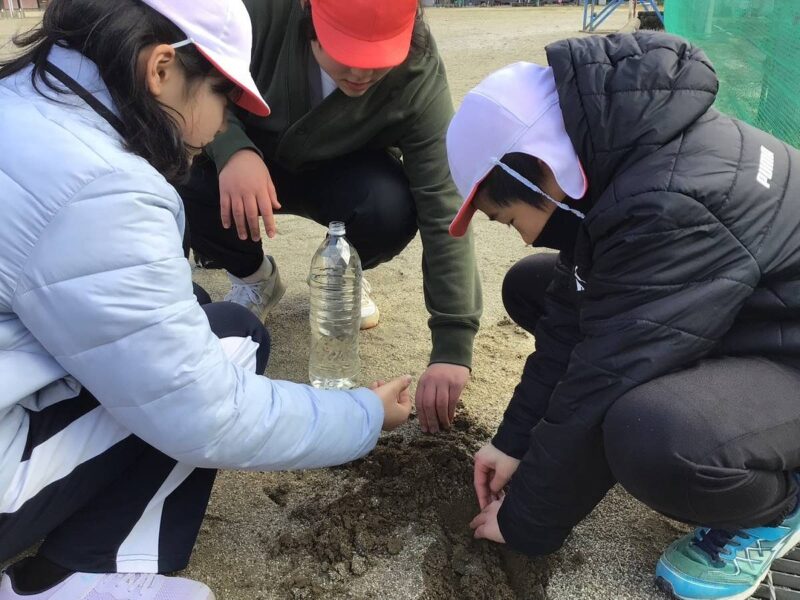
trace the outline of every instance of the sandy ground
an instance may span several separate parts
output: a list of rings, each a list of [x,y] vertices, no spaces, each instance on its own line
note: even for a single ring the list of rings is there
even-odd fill
[[[651,583],[652,571],[661,549],[683,530],[641,506],[618,489],[574,532],[565,548],[554,557],[537,560],[524,559],[491,544],[471,541],[467,524],[477,508],[471,490],[471,453],[492,435],[534,340],[508,320],[500,299],[501,282],[506,269],[530,252],[514,233],[478,217],[476,235],[485,302],[483,325],[476,341],[474,376],[466,391],[455,431],[437,436],[422,436],[415,421],[383,439],[371,457],[347,467],[300,473],[221,473],[187,575],[208,583],[222,600],[258,600],[290,598],[379,598],[389,600],[488,598],[572,600],[581,599],[650,599],[662,597]],[[427,14],[448,68],[455,103],[490,71],[515,60],[544,61],[544,45],[578,33],[581,12],[573,8],[434,9]],[[421,247],[418,237],[398,259],[369,273],[383,317],[379,327],[362,335],[363,382],[405,373],[420,376],[426,365],[430,345],[421,285]],[[307,380],[308,318],[306,275],[312,253],[324,235],[322,227],[295,217],[280,217],[280,236],[265,247],[276,258],[289,291],[268,322],[274,343],[269,376],[298,381]],[[226,281],[219,272],[197,272],[196,277],[218,300],[226,293]],[[623,26],[625,15],[620,10],[607,25],[611,29]],[[0,20],[0,37],[20,23]]]

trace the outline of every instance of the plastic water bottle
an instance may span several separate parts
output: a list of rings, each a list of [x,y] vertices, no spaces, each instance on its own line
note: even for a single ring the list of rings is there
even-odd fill
[[[360,369],[359,349],[358,345],[360,328],[362,269],[358,253],[345,237],[345,223],[332,221],[324,241],[313,257],[309,276],[310,300],[311,349],[309,363],[309,378],[313,387],[329,389],[347,389],[356,387]]]

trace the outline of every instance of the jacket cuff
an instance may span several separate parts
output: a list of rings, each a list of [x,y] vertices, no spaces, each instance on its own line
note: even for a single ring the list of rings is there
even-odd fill
[[[506,497],[498,513],[498,525],[501,533],[508,546],[513,550],[531,556],[541,556],[551,554],[559,550],[570,533],[570,529],[542,527],[535,526],[525,522],[523,508],[519,504],[522,499],[517,499],[521,494],[514,495],[513,488]]]
[[[364,439],[364,443],[358,451],[357,459],[370,453],[374,448],[380,436],[382,430],[385,414],[382,400],[375,392],[367,388],[352,389],[347,392],[356,399],[366,410],[369,415],[368,433]]]
[[[471,369],[472,365],[473,345],[476,332],[472,327],[450,325],[431,328],[432,340],[432,350],[429,364],[438,363],[444,363],[464,366]]]
[[[239,130],[234,131],[232,130],[221,135],[210,145],[206,149],[207,154],[215,163],[218,175],[222,171],[234,154],[242,150],[250,150],[258,154],[263,160],[263,155],[259,148],[249,138],[243,131]]]
[[[504,419],[498,429],[491,442],[493,446],[507,455],[519,460],[522,460],[530,444],[530,431],[526,430],[521,430],[510,423],[508,419]]]

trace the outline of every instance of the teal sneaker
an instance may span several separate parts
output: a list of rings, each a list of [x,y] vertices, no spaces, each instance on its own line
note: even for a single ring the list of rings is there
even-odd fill
[[[745,600],[750,598],[767,576],[773,562],[791,551],[800,540],[800,506],[777,527],[763,527],[734,531],[700,528],[694,532],[672,543],[659,559],[656,569],[656,583],[663,590],[681,600]]]

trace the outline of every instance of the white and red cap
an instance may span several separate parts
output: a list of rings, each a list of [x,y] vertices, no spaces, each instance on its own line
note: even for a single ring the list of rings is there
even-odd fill
[[[270,108],[259,91],[250,71],[250,65],[252,49],[252,24],[248,13],[241,0],[143,0],[141,1],[162,15],[183,31],[188,38],[186,42],[193,44],[202,55],[227,78],[237,85],[242,92],[235,104],[258,116],[265,117],[270,114]],[[178,47],[182,44],[174,44]]]
[[[552,68],[519,61],[492,74],[467,94],[460,108],[450,124],[447,135],[447,152],[453,178],[458,189],[465,201],[450,226],[450,235],[457,237],[464,235],[476,210],[472,202],[478,186],[495,167],[499,166],[531,189],[541,192],[537,186],[500,161],[507,153],[522,153],[539,158],[551,169],[560,188],[571,198],[580,199],[586,194],[588,183],[585,174],[565,127]],[[579,213],[543,194],[562,208]]]

